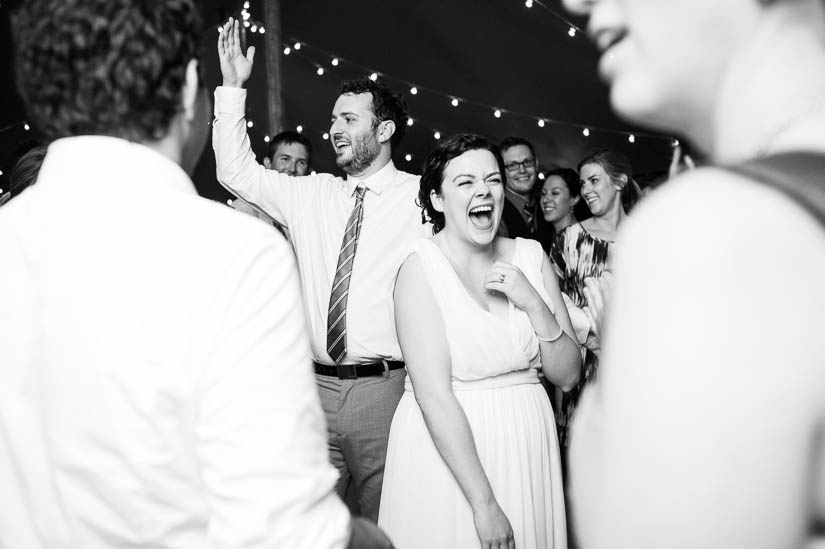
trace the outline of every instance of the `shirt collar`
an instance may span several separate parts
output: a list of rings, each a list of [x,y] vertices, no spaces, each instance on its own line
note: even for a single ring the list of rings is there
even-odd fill
[[[508,189],[505,189],[505,196],[515,205],[520,208],[524,208],[529,205],[531,201],[518,194],[514,193]]]
[[[345,189],[349,195],[353,195],[357,186],[363,186],[379,195],[392,184],[398,171],[391,160],[386,165],[376,172],[368,177],[364,178],[353,177],[348,175],[345,184]]]
[[[87,135],[59,139],[50,144],[41,172],[56,173],[56,178],[42,177],[47,186],[53,178],[56,184],[67,178],[60,176],[78,175],[75,179],[85,185],[94,186],[98,180],[105,181],[106,186],[113,187],[120,185],[132,186],[137,182],[148,192],[162,192],[175,191],[190,194],[198,194],[190,178],[180,166],[164,155],[147,146],[119,138],[104,136]],[[119,173],[120,177],[112,178],[111,173]]]

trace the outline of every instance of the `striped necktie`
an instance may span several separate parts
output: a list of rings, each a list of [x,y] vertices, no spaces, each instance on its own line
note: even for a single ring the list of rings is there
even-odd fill
[[[344,234],[330,297],[328,313],[327,349],[329,354],[336,363],[340,363],[346,353],[346,308],[351,275],[363,217],[363,200],[366,188],[358,187],[355,192],[356,200]]]

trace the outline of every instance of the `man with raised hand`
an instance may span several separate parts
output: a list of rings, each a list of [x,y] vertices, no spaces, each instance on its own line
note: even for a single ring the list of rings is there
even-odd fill
[[[240,197],[254,203],[289,229],[299,267],[306,307],[317,384],[327,419],[330,457],[340,472],[338,490],[342,496],[354,488],[357,511],[376,522],[377,518],[390,423],[404,388],[405,370],[395,330],[392,297],[395,277],[408,243],[416,238],[429,236],[416,201],[420,178],[397,169],[390,158],[403,137],[408,118],[403,100],[381,84],[367,79],[345,83],[333,107],[329,132],[337,164],[347,175],[346,179],[327,174],[293,177],[266,169],[254,160],[244,120],[246,85],[253,66],[254,46],[244,55],[240,46],[238,21],[230,20],[221,30],[218,43],[223,85],[217,88],[213,137],[219,181]]]

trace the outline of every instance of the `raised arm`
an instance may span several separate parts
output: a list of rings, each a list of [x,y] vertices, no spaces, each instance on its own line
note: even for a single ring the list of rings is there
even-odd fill
[[[217,180],[232,193],[257,206],[280,224],[289,226],[294,205],[303,202],[294,195],[301,189],[306,190],[306,185],[293,185],[293,178],[273,170],[268,170],[257,162],[248,137],[245,116],[246,91],[244,87],[251,74],[255,49],[251,45],[244,56],[240,44],[238,20],[231,19],[222,28],[217,41],[223,85],[217,88],[215,94],[215,120],[212,140],[216,158]]]
[[[509,522],[496,500],[479,458],[470,426],[466,416],[451,388],[451,360],[444,322],[419,259],[414,254],[401,266],[394,295],[396,325],[399,341],[416,396],[429,432],[435,445],[467,499],[472,510],[476,529],[483,547],[514,547],[513,532]]]

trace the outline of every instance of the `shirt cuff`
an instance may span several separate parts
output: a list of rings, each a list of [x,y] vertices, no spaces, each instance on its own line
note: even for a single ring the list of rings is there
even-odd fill
[[[247,90],[243,88],[218,86],[215,90],[214,114],[217,119],[221,114],[240,115],[242,118],[245,114],[245,103],[247,94]]]

